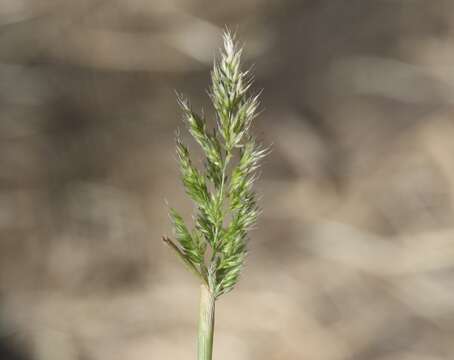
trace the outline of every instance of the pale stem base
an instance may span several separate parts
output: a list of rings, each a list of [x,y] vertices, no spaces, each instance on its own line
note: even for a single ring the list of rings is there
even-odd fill
[[[201,285],[200,310],[199,316],[198,335],[198,360],[212,360],[213,339],[214,331],[215,307],[215,300],[213,295],[210,291],[206,285]]]

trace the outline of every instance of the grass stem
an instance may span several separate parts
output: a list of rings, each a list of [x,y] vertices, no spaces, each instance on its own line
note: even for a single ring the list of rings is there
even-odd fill
[[[207,286],[202,284],[201,286],[200,307],[198,331],[198,360],[212,360],[213,339],[214,333],[215,309],[215,297]]]

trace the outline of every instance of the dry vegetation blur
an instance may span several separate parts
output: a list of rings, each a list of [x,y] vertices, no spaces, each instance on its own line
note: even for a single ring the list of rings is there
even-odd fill
[[[108,360],[194,359],[198,288],[195,281],[161,242],[160,235],[171,232],[164,199],[190,213],[191,209],[180,185],[174,151],[174,131],[182,125],[173,90],[181,90],[212,115],[206,94],[213,57],[220,44],[224,23],[237,30],[245,45],[246,64],[255,64],[256,88],[263,88],[263,111],[254,131],[265,144],[273,143],[273,152],[265,163],[259,185],[264,211],[250,244],[250,255],[238,289],[218,302],[214,359],[317,360],[431,360],[454,359],[454,2],[450,0],[324,0],[276,1],[254,0],[223,1],[181,0],[2,0],[0,8],[0,360]]]

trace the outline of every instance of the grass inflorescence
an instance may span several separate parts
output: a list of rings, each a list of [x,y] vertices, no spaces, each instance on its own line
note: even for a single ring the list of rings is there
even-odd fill
[[[186,192],[195,205],[194,225],[189,229],[183,218],[174,208],[169,209],[174,230],[175,241],[165,237],[164,241],[170,246],[200,280],[202,285],[201,316],[199,326],[199,360],[211,359],[214,318],[214,302],[222,295],[231,291],[238,282],[247,252],[248,232],[255,225],[259,211],[253,186],[261,160],[267,153],[267,149],[261,146],[251,134],[250,130],[259,106],[259,94],[250,95],[249,91],[253,81],[250,71],[243,71],[240,65],[242,50],[228,30],[224,34],[224,47],[211,72],[211,85],[209,93],[216,115],[216,124],[213,129],[209,129],[205,117],[194,111],[186,97],[177,94],[185,123],[191,135],[200,146],[204,155],[204,167],[202,171],[195,166],[188,148],[177,133],[176,146],[182,181]]]

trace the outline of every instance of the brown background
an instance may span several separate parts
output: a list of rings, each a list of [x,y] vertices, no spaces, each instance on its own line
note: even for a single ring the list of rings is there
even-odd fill
[[[179,183],[173,140],[175,129],[182,126],[173,90],[184,91],[197,106],[212,114],[205,91],[209,83],[209,71],[225,24],[236,30],[245,44],[245,66],[255,64],[256,88],[263,88],[263,114],[257,121],[253,132],[266,144],[273,144],[273,152],[264,165],[258,188],[264,213],[252,238],[247,266],[237,290],[219,300],[214,359],[321,360],[430,360],[454,358],[454,122],[454,2],[450,0],[249,0],[227,1],[177,0],[1,0],[0,13],[0,360],[111,360],[194,359],[198,296],[197,283],[160,242],[161,235],[170,232],[165,200],[189,216],[191,207]]]

